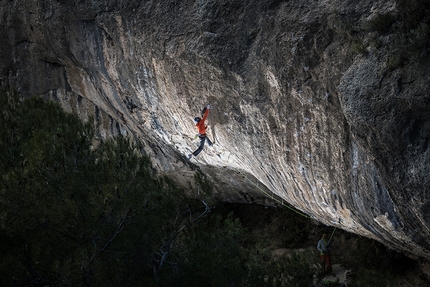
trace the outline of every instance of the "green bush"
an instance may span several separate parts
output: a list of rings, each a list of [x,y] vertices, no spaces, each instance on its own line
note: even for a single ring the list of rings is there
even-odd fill
[[[394,279],[393,273],[379,270],[366,269],[362,269],[357,272],[354,278],[356,278],[347,286],[356,287],[366,287],[370,286],[375,287],[383,287],[392,286]]]
[[[155,176],[148,158],[140,155],[140,146],[132,143],[122,137],[101,143],[96,149],[93,145],[95,132],[89,123],[84,124],[74,115],[65,113],[57,104],[36,98],[21,101],[11,93],[3,93],[0,100],[2,111],[0,115],[1,141],[0,169],[2,176],[0,187],[0,231],[6,242],[10,242],[10,246],[1,260],[21,263],[2,270],[2,278],[10,278],[25,285],[29,282],[40,282],[46,286],[60,284],[75,286],[83,281],[86,285],[105,286],[127,285],[146,276],[153,277],[153,267],[160,263],[156,250],[170,247],[163,243],[176,235],[180,226],[186,224],[184,217],[176,218],[187,210],[185,196],[169,180]]]
[[[409,62],[414,61],[418,63],[425,63],[429,53],[428,48],[430,41],[430,2],[426,0],[399,0],[398,5],[398,11],[397,18],[398,26],[395,31],[395,36],[392,49],[393,51],[389,61],[389,68],[393,69]]]
[[[430,1],[424,0],[399,0],[397,3],[397,10],[392,12],[382,13],[377,15],[362,25],[358,24],[354,19],[354,15],[346,14],[340,14],[335,11],[332,16],[333,20],[333,27],[335,32],[343,41],[349,45],[351,52],[364,55],[369,45],[380,49],[384,41],[379,37],[382,35],[390,35],[388,44],[390,53],[387,64],[389,71],[407,64],[413,62],[426,64],[429,55],[430,35]],[[366,37],[370,37],[368,41],[362,41]],[[368,32],[376,32],[369,35]]]
[[[366,50],[366,46],[363,41],[359,38],[357,36],[357,38],[350,42],[350,48],[353,53],[360,54],[365,54]]]
[[[307,249],[302,252],[298,251],[294,251],[290,256],[280,258],[271,262],[270,264],[269,271],[266,277],[268,283],[269,282],[274,285],[265,285],[268,286],[299,286],[308,287],[312,281],[312,277],[318,271],[312,268],[314,259],[314,254],[313,249]]]
[[[379,14],[375,17],[370,20],[365,24],[365,28],[370,31],[374,31],[379,33],[382,34],[388,33],[391,27],[394,23],[396,20],[396,16],[390,13],[382,13],[384,14]]]
[[[398,7],[398,17],[402,24],[403,31],[409,31],[414,29],[422,23],[429,24],[430,18],[430,2],[426,0],[399,0],[397,5]]]
[[[94,130],[89,123],[84,124],[74,115],[65,113],[57,104],[33,98],[21,102],[15,94],[3,92],[0,99],[2,111],[0,115],[0,149],[0,169],[2,176],[0,186],[0,233],[2,241],[0,245],[3,249],[1,277],[7,285],[32,285],[34,281],[44,285],[81,285],[102,286],[131,286],[138,282],[157,284],[177,273],[178,265],[191,262],[191,258],[184,258],[185,251],[193,247],[187,246],[182,234],[211,210],[205,202],[188,199],[168,178],[156,176],[147,157],[141,155],[141,147],[120,136],[94,146]],[[234,225],[226,225],[226,230],[232,231]],[[216,237],[213,241],[225,239]],[[204,270],[209,266],[202,264]]]

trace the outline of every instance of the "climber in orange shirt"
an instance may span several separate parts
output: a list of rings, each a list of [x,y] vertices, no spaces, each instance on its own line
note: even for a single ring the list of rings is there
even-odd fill
[[[198,117],[195,118],[194,121],[198,130],[198,135],[200,139],[200,144],[197,150],[193,152],[194,153],[188,155],[188,159],[192,157],[192,155],[196,156],[202,151],[204,147],[205,141],[207,141],[209,146],[212,146],[212,142],[210,140],[206,135],[206,131],[207,127],[205,124],[205,121],[209,113],[211,107],[209,103],[204,111],[204,113],[202,116],[202,118]]]

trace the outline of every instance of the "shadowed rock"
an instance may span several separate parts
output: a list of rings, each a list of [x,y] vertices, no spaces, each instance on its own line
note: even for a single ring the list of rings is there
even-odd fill
[[[92,117],[98,126],[99,139],[119,134],[129,135],[145,142],[145,152],[151,155],[155,166],[185,186],[189,185],[198,167],[215,183],[215,194],[225,200],[278,204],[284,201],[324,223],[375,239],[399,250],[430,258],[430,192],[430,162],[429,139],[430,132],[429,67],[412,61],[395,68],[389,66],[391,33],[380,37],[381,47],[367,45],[364,53],[355,53],[351,43],[361,39],[364,46],[374,35],[356,28],[379,13],[396,12],[394,1],[317,1],[313,0],[295,1],[179,1],[175,0],[123,1],[33,1],[2,1],[1,10],[0,84],[3,88],[14,87],[24,96],[37,95],[60,102],[66,110],[78,113],[84,121]],[[190,163],[183,157],[195,148],[193,119],[207,103],[211,103],[209,136],[217,142],[212,148],[206,147],[196,161]]]

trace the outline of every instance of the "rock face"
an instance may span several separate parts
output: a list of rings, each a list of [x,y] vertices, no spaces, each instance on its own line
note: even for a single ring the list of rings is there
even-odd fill
[[[375,36],[380,43],[377,48],[368,43],[372,33],[354,29],[379,14],[396,11],[395,1],[351,0],[265,0],[195,0],[127,0],[73,1],[49,0],[13,1],[1,0],[0,84],[3,88],[14,87],[24,96],[39,95],[60,102],[65,109],[79,114],[85,120],[92,118],[98,125],[99,139],[118,134],[128,135],[142,140],[156,167],[185,185],[192,181],[197,165],[214,182],[216,195],[230,201],[262,201],[267,204],[287,202],[321,222],[381,241],[394,248],[430,259],[430,147],[430,78],[429,65],[411,61],[399,68],[390,66],[390,44],[394,35]],[[212,104],[209,120],[209,136],[217,142],[213,148],[205,147],[196,164],[185,161],[184,156],[196,148],[197,144],[193,139],[196,131],[192,120],[208,102]],[[354,44],[358,38],[363,46],[361,53]]]

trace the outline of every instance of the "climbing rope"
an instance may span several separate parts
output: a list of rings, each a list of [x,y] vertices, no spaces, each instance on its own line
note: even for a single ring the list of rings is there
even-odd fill
[[[338,227],[335,227],[329,239],[328,243],[330,244],[332,238],[337,228]]]

